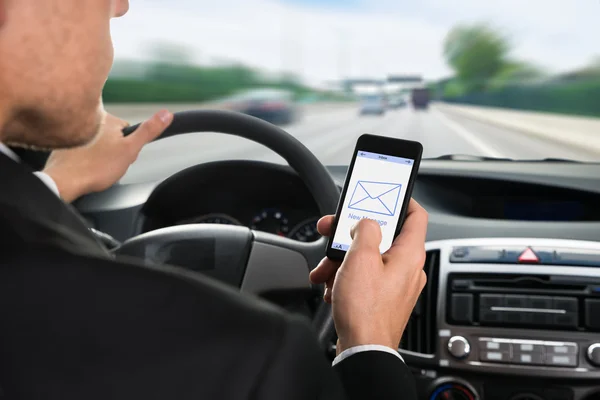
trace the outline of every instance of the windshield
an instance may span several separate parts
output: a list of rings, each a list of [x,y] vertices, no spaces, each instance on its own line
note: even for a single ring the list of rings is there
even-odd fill
[[[530,160],[553,158],[600,163],[600,25],[596,21],[600,12],[600,2],[589,0],[498,0],[412,1],[366,0],[149,0],[132,2],[129,14],[112,22],[116,61],[103,95],[107,110],[135,124],[163,107],[176,111],[201,108],[231,109],[277,124],[304,143],[325,165],[348,165],[358,135],[368,133],[417,140],[423,144],[426,159],[453,154],[491,158]],[[183,168],[203,162],[231,159],[253,159],[284,163],[282,159],[264,147],[230,136],[208,133],[171,138],[148,145],[122,182],[141,181],[165,177]],[[363,102],[380,100],[382,109],[362,110]]]

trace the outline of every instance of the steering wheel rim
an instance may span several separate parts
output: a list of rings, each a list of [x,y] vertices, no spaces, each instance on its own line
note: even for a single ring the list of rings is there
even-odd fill
[[[204,132],[216,132],[241,137],[263,145],[282,157],[303,181],[314,199],[322,215],[334,214],[338,203],[340,192],[328,171],[309,149],[294,137],[279,127],[257,118],[237,112],[218,110],[195,110],[175,113],[172,124],[156,140],[187,133]],[[182,226],[166,228],[140,235],[127,241],[117,250],[117,254],[138,256],[142,255],[147,257],[153,249],[159,248],[159,244],[169,240],[200,240],[211,236],[222,237],[228,233],[236,237],[245,237],[238,227],[215,227],[204,225]],[[252,243],[294,251],[301,254],[307,261],[310,271],[324,255],[326,239],[308,244],[297,242],[266,233],[251,231]],[[325,303],[321,303],[313,317],[313,325],[317,332],[320,344],[325,350],[330,347],[334,331],[331,307]],[[123,129],[124,135],[129,135],[137,129],[140,123]]]

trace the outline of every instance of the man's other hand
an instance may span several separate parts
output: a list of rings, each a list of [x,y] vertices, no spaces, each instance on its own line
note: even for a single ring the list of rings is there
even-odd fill
[[[122,130],[129,125],[127,122],[109,114],[107,114],[104,122],[96,138],[86,146],[70,149],[53,151],[44,170],[56,183],[61,197],[65,202],[70,202],[85,194],[102,191],[116,183],[126,172],[129,167],[137,158],[143,146],[157,137],[171,124],[173,117],[168,111],[162,110],[146,121],[133,133],[124,138]]]
[[[406,219],[401,232],[387,252],[381,255],[379,249],[381,238],[381,228],[375,221],[363,219],[354,226],[351,233],[353,241],[342,263],[335,262],[325,257],[309,277],[314,284],[326,284],[324,300],[332,304],[334,320],[339,340],[337,347],[338,354],[351,347],[370,344],[383,345],[393,349],[397,349],[410,316],[418,298],[426,283],[427,278],[423,269],[425,258],[425,244],[428,216],[426,211],[415,201],[411,200]],[[325,236],[330,236],[334,216],[325,216],[318,223],[318,231]]]

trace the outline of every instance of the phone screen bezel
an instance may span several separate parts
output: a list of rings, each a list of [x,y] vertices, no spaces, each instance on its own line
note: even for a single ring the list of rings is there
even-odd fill
[[[332,228],[332,233],[328,239],[326,253],[327,257],[334,260],[343,260],[346,251],[332,248],[333,241],[337,228],[338,220],[344,204],[347,193],[348,187],[354,168],[358,152],[363,151],[415,160],[413,166],[407,186],[406,193],[404,198],[398,223],[395,230],[394,237],[399,234],[405,218],[422,157],[423,148],[420,142],[366,134],[363,134],[358,138],[346,176],[340,199],[337,206],[335,218]]]

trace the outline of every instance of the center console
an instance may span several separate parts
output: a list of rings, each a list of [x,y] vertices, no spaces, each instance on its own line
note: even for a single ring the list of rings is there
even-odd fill
[[[429,334],[436,343],[426,355],[422,348],[404,344],[400,350],[408,364],[422,367],[417,372],[422,391],[428,399],[557,400],[600,400],[600,243],[563,240],[529,239],[475,239],[428,243],[428,260],[435,258],[437,267],[426,266],[429,284],[437,286],[435,294],[425,292],[420,302],[436,305],[427,309],[418,309],[407,330],[418,328],[420,335],[426,334],[427,326],[423,312],[435,313],[435,322]]]

